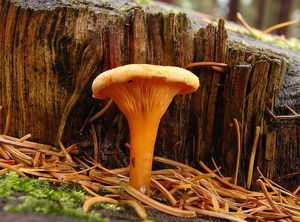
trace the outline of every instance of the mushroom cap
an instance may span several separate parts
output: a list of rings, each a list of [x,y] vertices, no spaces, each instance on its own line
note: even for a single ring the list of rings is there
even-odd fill
[[[157,78],[165,80],[165,82],[174,83],[182,83],[182,88],[179,92],[179,94],[184,94],[192,92],[196,90],[199,86],[199,80],[197,76],[191,72],[185,69],[177,67],[171,66],[165,66],[146,64],[130,64],[111,69],[104,72],[97,76],[92,85],[93,97],[101,98],[105,98],[107,97],[101,94],[101,90],[110,85],[118,83],[129,82],[134,79],[150,79]]]

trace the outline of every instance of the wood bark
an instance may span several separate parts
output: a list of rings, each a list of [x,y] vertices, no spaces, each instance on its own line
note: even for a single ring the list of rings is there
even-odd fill
[[[276,103],[288,67],[291,66],[283,56],[265,50],[261,50],[228,40],[224,25],[224,21],[220,20],[217,26],[192,23],[185,13],[175,14],[157,5],[143,6],[117,1],[113,3],[93,3],[85,0],[77,3],[72,1],[44,3],[39,1],[3,0],[0,4],[0,90],[0,104],[3,108],[0,114],[0,129],[4,129],[7,114],[11,110],[11,122],[8,134],[15,136],[22,136],[31,132],[34,140],[45,143],[55,144],[59,137],[66,145],[75,142],[82,147],[83,152],[92,153],[93,141],[90,128],[92,124],[97,135],[100,163],[110,167],[119,167],[128,165],[128,150],[125,144],[130,141],[126,120],[114,104],[98,119],[91,123],[87,120],[104,107],[107,101],[99,101],[91,98],[91,81],[100,73],[111,68],[130,63],[145,63],[183,67],[191,62],[202,61],[226,62],[229,67],[222,72],[216,71],[209,67],[196,67],[191,70],[199,77],[201,86],[198,91],[190,95],[177,96],[162,119],[157,138],[155,154],[166,157],[198,167],[199,159],[209,163],[212,156],[222,167],[225,175],[232,176],[234,171],[236,158],[236,132],[233,127],[233,120],[237,119],[241,135],[242,147],[239,178],[239,184],[244,185],[247,175],[247,171],[255,128],[260,125],[261,129],[255,165],[268,177],[277,178],[298,171],[300,159],[299,121],[295,119],[284,122],[291,130],[286,130],[281,120],[273,119],[265,113],[266,108],[277,114],[281,112]],[[296,98],[293,108],[299,106]]]

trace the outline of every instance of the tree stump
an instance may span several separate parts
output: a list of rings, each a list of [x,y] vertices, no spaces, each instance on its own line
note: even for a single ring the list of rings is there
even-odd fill
[[[291,187],[299,184],[300,152],[300,133],[299,116],[283,107],[286,103],[298,113],[300,109],[300,100],[299,53],[279,49],[236,33],[227,33],[224,27],[224,21],[220,20],[217,26],[205,23],[197,13],[175,13],[159,3],[139,4],[130,1],[96,2],[87,0],[73,1],[3,0],[0,4],[0,105],[2,109],[0,116],[0,129],[13,136],[21,136],[32,132],[33,139],[40,142],[54,144],[61,140],[66,144],[76,142],[85,152],[91,152],[96,137],[99,151],[99,161],[108,167],[126,166],[128,162],[128,151],[125,144],[129,141],[126,119],[113,104],[101,117],[90,123],[89,118],[103,108],[107,102],[91,99],[91,82],[100,72],[122,65],[132,63],[146,63],[184,67],[191,62],[222,62],[229,65],[225,70],[216,70],[210,67],[195,67],[191,69],[199,78],[201,86],[199,90],[191,95],[176,96],[161,122],[156,143],[156,154],[198,167],[198,161],[210,162],[212,156],[220,164],[225,175],[231,176],[235,173],[238,134],[241,146],[238,180],[239,185],[245,185],[248,171],[249,160],[256,128],[260,127],[254,170],[258,166],[265,176],[278,180]],[[4,129],[7,121],[10,121],[9,128]],[[241,40],[246,41],[249,45],[242,44]],[[259,176],[255,173],[253,181]],[[279,119],[271,114],[280,115]],[[252,47],[259,45],[262,49]]]

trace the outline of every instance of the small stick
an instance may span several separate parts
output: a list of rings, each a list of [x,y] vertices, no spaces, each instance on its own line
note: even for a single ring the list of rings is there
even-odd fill
[[[254,164],[256,153],[258,141],[259,140],[260,128],[258,125],[256,128],[254,137],[252,146],[250,158],[249,163],[248,173],[247,182],[247,189],[249,189],[251,185],[252,181],[253,170]]]
[[[11,122],[12,116],[12,102],[10,98],[8,101],[8,111],[7,113],[5,126],[3,134],[6,135],[8,134]]]
[[[93,122],[94,121],[100,117],[112,106],[113,102],[114,101],[110,99],[103,108],[89,119],[89,123]]]
[[[232,120],[234,121],[234,125],[236,130],[236,135],[237,151],[237,157],[236,162],[235,171],[233,179],[233,184],[236,185],[237,185],[238,173],[240,163],[241,149],[241,142],[240,129],[239,124],[237,120],[237,119]]]

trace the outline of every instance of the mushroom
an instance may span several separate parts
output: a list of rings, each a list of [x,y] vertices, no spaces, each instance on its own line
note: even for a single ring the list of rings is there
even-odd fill
[[[128,122],[130,133],[130,159],[129,184],[141,192],[149,195],[154,147],[160,120],[171,102],[173,98],[176,94],[184,94],[195,91],[199,85],[199,78],[191,72],[182,68],[177,67],[142,64],[131,64],[129,65],[121,66],[104,72],[97,76],[93,83],[92,88],[94,98],[102,99],[111,98],[116,104],[126,117]]]

